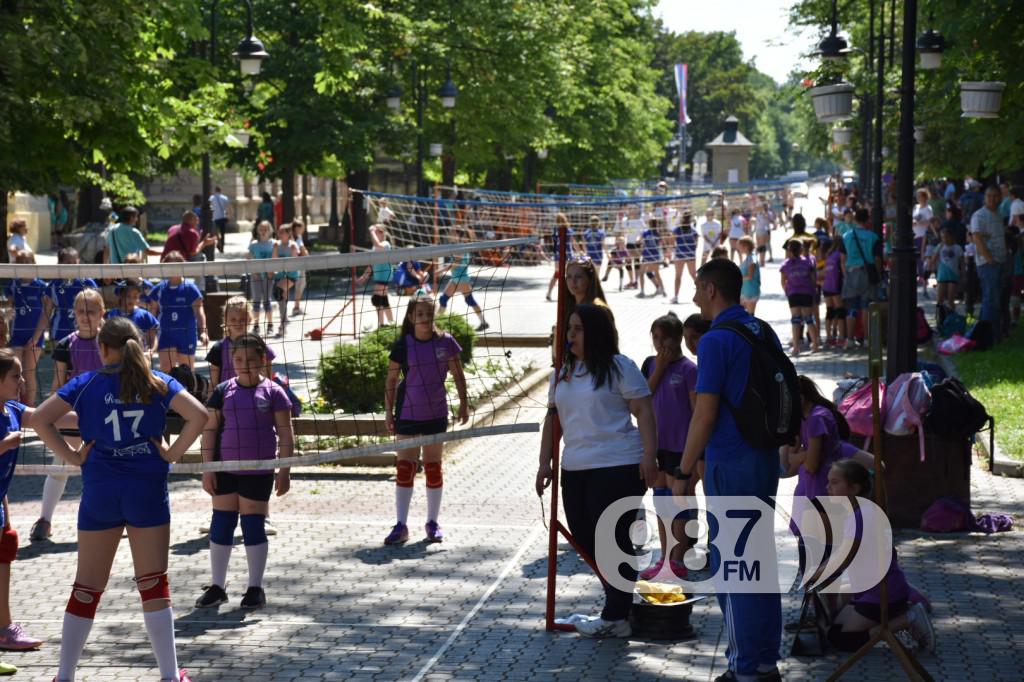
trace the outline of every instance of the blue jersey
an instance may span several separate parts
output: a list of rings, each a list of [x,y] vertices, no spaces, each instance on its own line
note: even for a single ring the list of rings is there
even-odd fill
[[[127,314],[123,312],[118,308],[114,308],[105,313],[104,318],[109,319],[115,317],[126,317],[130,319],[141,332],[145,333],[151,330],[159,327],[159,321],[146,309],[136,306],[131,312]]]
[[[28,282],[20,280],[14,280],[9,287],[7,293],[14,309],[14,321],[12,327],[12,338],[31,336],[38,324],[43,312],[43,299],[48,286],[43,280],[34,279]]]
[[[6,402],[0,412],[0,438],[6,437],[10,433],[20,431],[23,413],[27,406],[12,400]],[[0,499],[6,496],[13,477],[20,448],[13,448],[0,455]],[[0,505],[0,528],[6,525],[7,520],[4,516],[2,505]]]
[[[671,231],[675,238],[675,247],[674,260],[695,260],[698,240],[698,234],[696,230],[691,229],[685,230],[681,227],[676,227]]]
[[[657,230],[653,229],[647,229],[641,233],[640,239],[642,246],[641,260],[646,263],[660,261],[662,257],[661,254],[661,237]]]
[[[53,316],[50,322],[50,338],[54,341],[61,340],[76,330],[76,325],[74,311],[74,300],[80,292],[87,288],[97,289],[97,283],[91,279],[74,279],[72,280],[54,280],[49,283],[45,295],[54,306]]]
[[[572,228],[567,228],[567,236],[566,253],[568,258],[572,260],[574,253],[574,240],[573,242],[574,232]],[[556,263],[560,260],[560,255],[559,232],[557,228],[553,232],[553,240],[554,254],[553,256]]]
[[[184,280],[176,286],[170,284],[169,280],[163,280],[150,293],[149,298],[159,304],[159,323],[161,337],[167,337],[185,345],[194,344],[198,337],[197,321],[193,305],[197,301],[202,299],[202,294],[191,280]]]
[[[150,403],[124,403],[119,399],[120,376],[116,367],[111,371],[107,368],[83,374],[71,380],[57,391],[57,395],[77,413],[82,440],[94,444],[82,468],[84,477],[95,480],[95,476],[123,473],[167,473],[169,465],[161,457],[152,440],[161,438],[165,429],[166,414],[173,398],[182,388],[181,383],[161,372],[152,373],[168,385],[167,394],[153,394]]]
[[[595,263],[601,263],[603,259],[603,247],[606,234],[604,229],[588,229],[584,231],[583,238],[588,257]]]

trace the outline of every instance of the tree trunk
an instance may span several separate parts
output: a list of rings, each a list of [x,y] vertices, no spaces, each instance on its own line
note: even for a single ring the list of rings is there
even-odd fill
[[[351,206],[346,208],[343,219],[340,252],[346,252],[350,250],[353,233],[355,238],[355,246],[369,247],[370,241],[366,221],[367,215],[364,204],[365,198],[363,194],[358,193],[350,195]],[[369,178],[369,169],[363,169],[348,173],[346,180],[347,187],[351,190],[367,190]]]
[[[295,218],[295,172],[294,168],[286,167],[281,178],[282,183],[283,221],[289,223]]]
[[[309,184],[309,176],[304,173],[301,177],[301,218],[305,223],[310,219],[308,206]]]
[[[7,245],[8,233],[8,220],[7,216],[8,208],[8,190],[0,186],[0,249],[2,249],[2,256],[0,256],[0,262],[9,262],[9,257]]]

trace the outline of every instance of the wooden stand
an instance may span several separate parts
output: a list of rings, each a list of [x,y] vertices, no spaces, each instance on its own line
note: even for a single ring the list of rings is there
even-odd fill
[[[829,682],[837,680],[881,641],[885,641],[903,669],[908,679],[918,682],[930,682],[934,679],[917,660],[911,652],[904,647],[890,627],[888,608],[888,594],[887,581],[884,577],[881,583],[880,614],[880,625],[877,632],[865,644],[838,667],[828,678]],[[882,432],[879,393],[879,383],[883,373],[882,348],[881,337],[882,319],[880,307],[873,303],[870,307],[869,346],[869,371],[872,384],[873,438],[873,450],[876,472],[882,472]],[[884,512],[887,504],[885,480],[885,475],[875,475],[874,480],[875,487],[874,501]]]

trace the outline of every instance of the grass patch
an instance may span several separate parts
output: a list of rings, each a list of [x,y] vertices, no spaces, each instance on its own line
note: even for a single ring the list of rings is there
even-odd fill
[[[976,398],[983,403],[988,411],[996,419],[996,437],[1000,447],[1005,454],[1015,459],[1024,460],[1024,326],[1018,325],[1013,331],[1010,337],[990,350],[982,352],[968,352],[955,358],[957,370],[962,380]]]
[[[166,243],[168,236],[168,232],[164,231],[148,231],[145,236],[148,242],[153,243]]]

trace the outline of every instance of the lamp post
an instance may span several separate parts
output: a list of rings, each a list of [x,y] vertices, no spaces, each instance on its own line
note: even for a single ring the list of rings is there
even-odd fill
[[[263,61],[269,56],[260,40],[254,36],[253,11],[252,0],[245,0],[247,11],[247,34],[239,43],[233,55],[238,61],[242,75],[255,76],[259,74]],[[213,233],[212,212],[209,199],[212,193],[212,175],[209,151],[202,154],[202,189],[203,199],[200,218],[201,222],[201,231],[205,237]],[[217,1],[213,0],[210,7],[210,23],[209,60],[211,65],[216,67],[217,43]],[[206,291],[213,292],[218,291],[218,283],[215,277],[207,276],[205,284]],[[211,245],[203,251],[206,261],[215,261],[215,247]]]
[[[414,60],[412,65],[413,77],[413,92],[416,102],[417,149],[416,172],[416,195],[422,197],[427,195],[426,189],[423,178],[423,167],[425,154],[423,124],[424,114],[427,102],[426,81],[422,68],[418,61]],[[445,109],[453,109],[457,103],[458,89],[451,77],[450,61],[446,65],[446,79],[437,92],[440,102]],[[400,86],[396,83],[388,91],[385,96],[386,105],[390,111],[398,111],[401,107],[403,92]],[[454,148],[454,119],[451,125],[451,136],[450,143]]]

